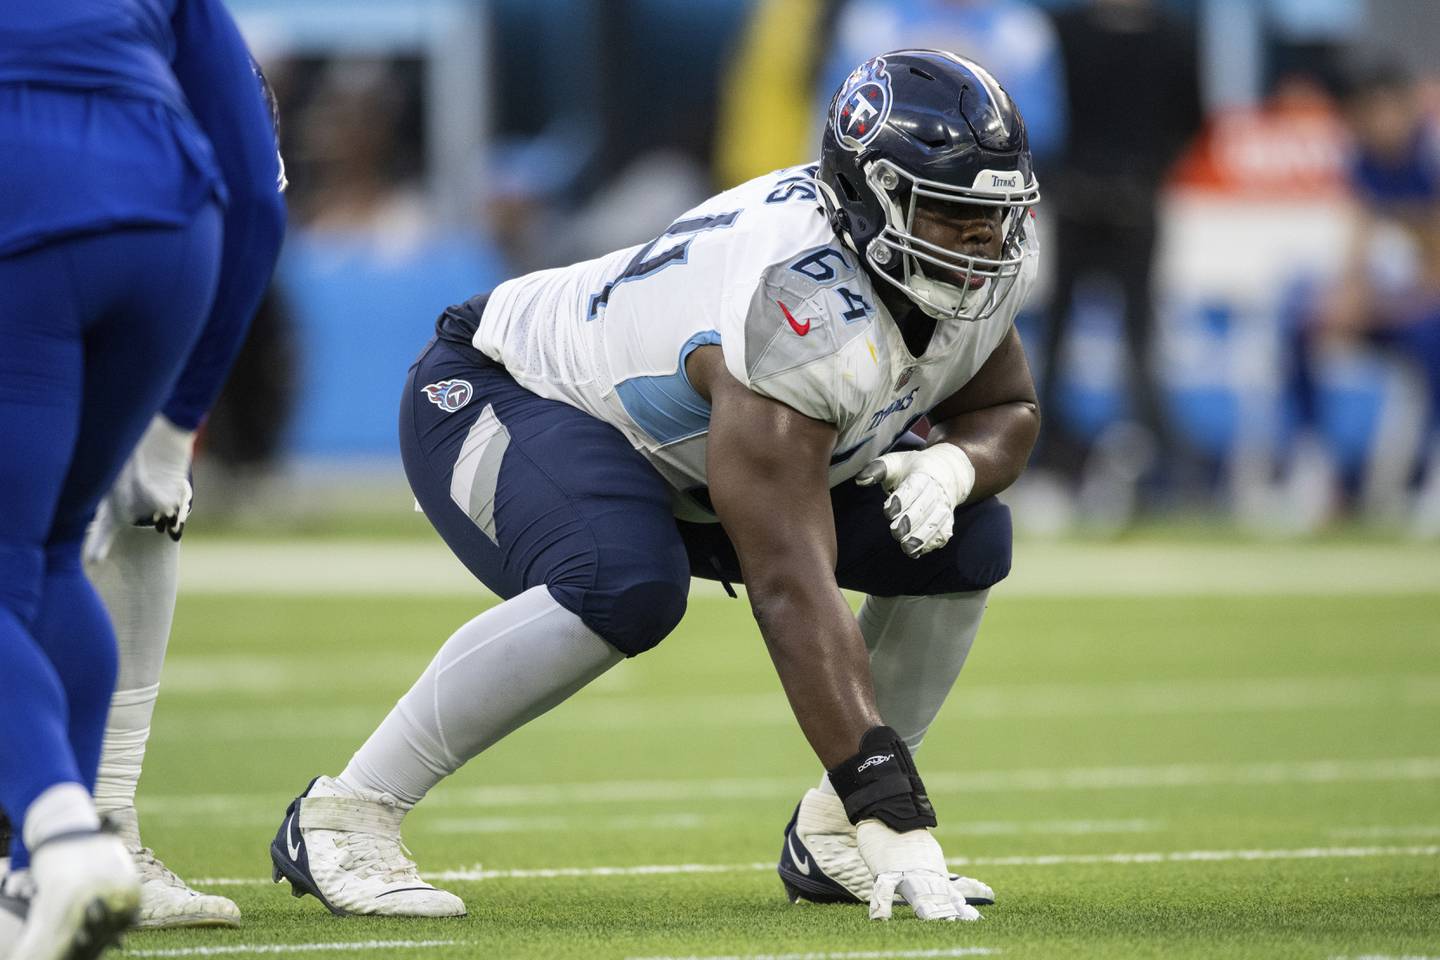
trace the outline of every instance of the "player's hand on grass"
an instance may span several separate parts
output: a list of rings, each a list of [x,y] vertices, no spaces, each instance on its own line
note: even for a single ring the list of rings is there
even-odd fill
[[[894,897],[897,892],[911,905],[917,918],[923,920],[979,920],[981,916],[952,885],[942,850],[927,828],[899,833],[877,819],[866,819],[857,824],[858,850],[875,877],[869,909],[871,919],[890,919]]]
[[[958,446],[942,442],[922,450],[886,454],[870,462],[856,478],[857,485],[868,486],[879,482],[889,494],[884,506],[891,533],[908,557],[918,557],[944,545],[953,535],[954,510],[969,496],[975,482],[975,470],[968,457]]]
[[[85,562],[97,562],[107,557],[117,531],[124,526],[150,526],[178,541],[182,534],[191,509],[193,493],[189,478],[194,432],[179,427],[158,413],[153,419],[99,507],[87,537],[84,552]]]

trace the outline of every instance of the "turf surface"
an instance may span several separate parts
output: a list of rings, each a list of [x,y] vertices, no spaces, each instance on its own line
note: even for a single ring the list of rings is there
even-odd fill
[[[976,925],[919,924],[902,908],[890,924],[869,923],[862,908],[789,906],[772,870],[786,818],[819,773],[788,711],[744,602],[697,596],[678,634],[499,745],[442,786],[408,819],[406,838],[424,872],[463,876],[444,884],[467,900],[470,916],[449,922],[338,918],[270,883],[266,849],[290,798],[316,773],[335,773],[452,629],[478,611],[473,598],[183,595],[140,797],[145,840],[179,872],[237,900],[246,917],[243,930],[135,933],[126,938],[130,955],[278,954],[277,944],[306,945],[296,957],[368,942],[337,955],[354,958],[775,956],[1234,957],[1440,956],[1440,592],[1403,596],[1009,597],[999,588],[961,683],[918,758],[942,822],[937,835],[958,870],[993,884],[999,900]]]

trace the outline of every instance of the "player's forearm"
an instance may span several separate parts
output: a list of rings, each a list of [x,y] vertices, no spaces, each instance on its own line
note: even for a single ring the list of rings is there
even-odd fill
[[[797,578],[747,578],[752,608],[797,721],[822,764],[829,768],[853,754],[864,732],[882,723],[876,706],[868,655],[852,611],[832,579],[828,584],[806,583]]]
[[[192,351],[163,411],[172,421],[188,429],[196,429],[215,402],[240,351],[274,269],[285,221],[283,204],[273,190],[266,197],[258,198],[249,211],[239,211],[240,201],[233,200],[227,216],[222,270],[217,284],[215,301],[201,337]]]
[[[975,482],[967,500],[974,501],[999,493],[1014,483],[1024,469],[1038,435],[1040,420],[1038,405],[1028,401],[1016,401],[956,415],[933,425],[928,439],[931,444],[945,442],[957,445],[964,450],[975,470]]]
[[[172,67],[189,101],[193,115],[209,139],[227,190],[221,270],[210,316],[165,407],[165,415],[184,428],[195,429],[213,404],[240,349],[275,266],[284,233],[287,212],[281,192],[282,172],[274,120],[251,56],[232,18],[218,0],[195,0],[179,7],[173,24],[178,42]]]

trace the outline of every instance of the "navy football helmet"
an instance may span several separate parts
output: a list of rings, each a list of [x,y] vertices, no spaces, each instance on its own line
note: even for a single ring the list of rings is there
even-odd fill
[[[866,61],[851,74],[832,98],[824,132],[818,178],[836,233],[865,260],[873,272],[900,289],[926,313],[940,319],[980,320],[993,314],[1010,294],[1034,245],[1026,228],[1028,210],[1040,200],[1025,127],[1016,105],[993,77],[977,63],[942,50],[900,50]],[[945,212],[947,203],[999,208],[1002,245],[998,258],[974,256],[933,244],[915,235],[916,211],[923,207]]]

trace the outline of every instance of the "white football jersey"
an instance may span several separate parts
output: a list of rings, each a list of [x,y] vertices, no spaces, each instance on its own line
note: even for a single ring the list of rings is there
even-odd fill
[[[752,390],[838,428],[829,474],[831,487],[851,477],[888,448],[920,417],[969,381],[1005,336],[1033,283],[1037,258],[1032,255],[1002,307],[984,321],[942,321],[921,358],[911,355],[856,253],[845,246],[829,225],[809,166],[778,171],[714,196],[678,219],[663,235],[649,243],[567,267],[537,272],[503,283],[491,293],[472,345],[506,367],[519,383],[538,395],[570,404],[617,427],[676,490],[676,514],[689,519],[714,519],[691,494],[705,487],[709,405],[689,384],[683,364],[697,345],[720,344],[729,372]],[[1027,228],[1027,250],[1036,251],[1033,231]]]

